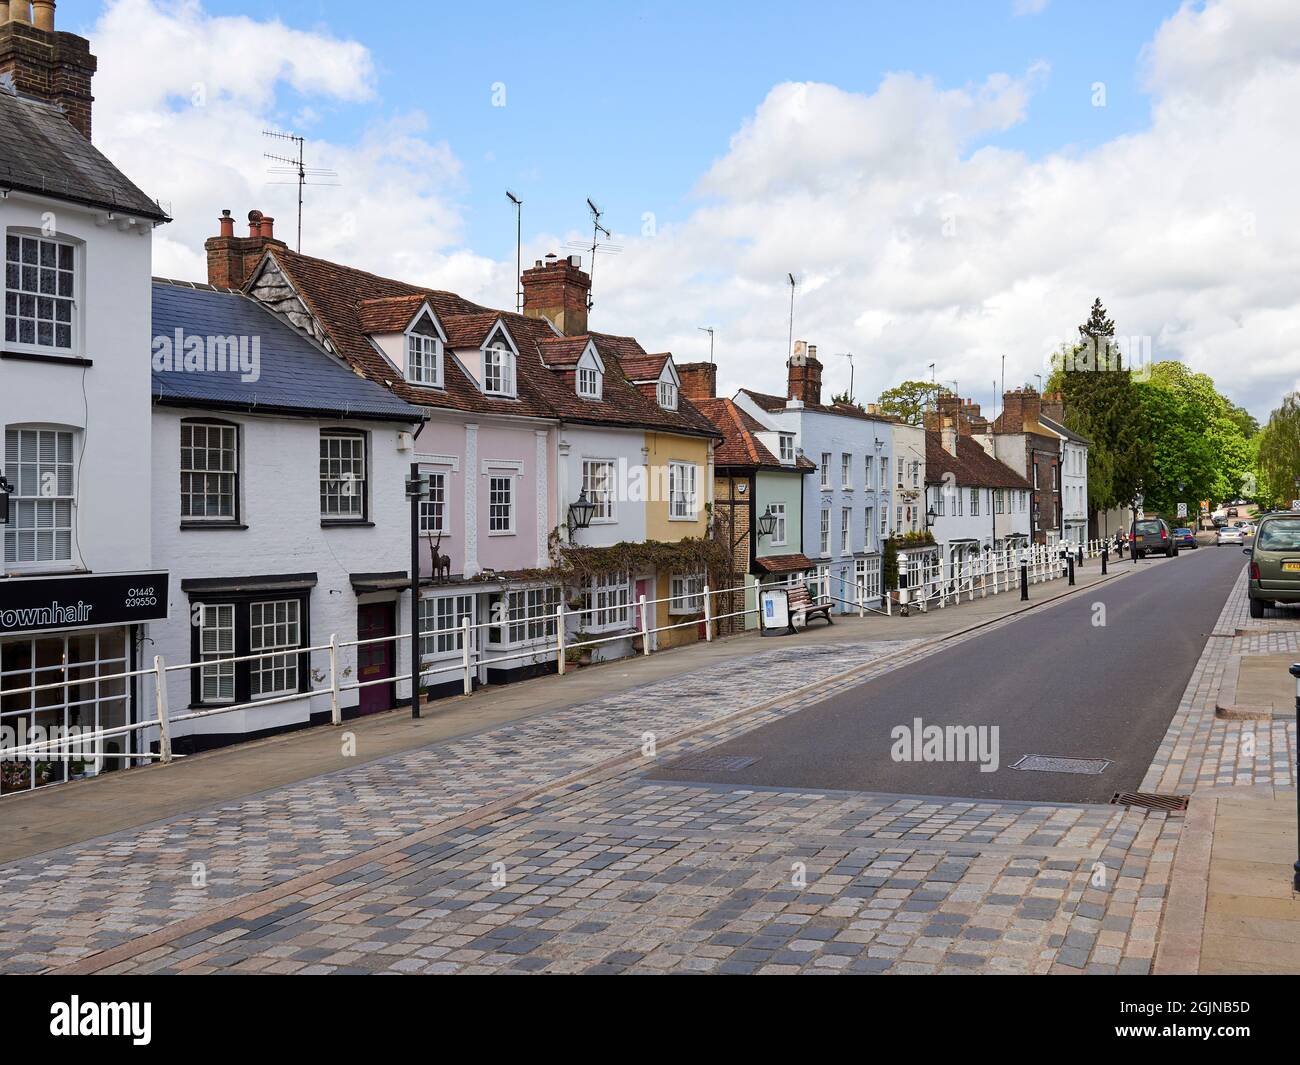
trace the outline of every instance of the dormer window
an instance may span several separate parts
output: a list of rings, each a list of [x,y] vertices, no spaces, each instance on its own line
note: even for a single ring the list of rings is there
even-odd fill
[[[603,366],[593,348],[589,346],[584,352],[577,366],[576,373],[576,392],[580,397],[596,400],[602,399],[603,389]]]
[[[794,463],[795,459],[795,449],[794,434],[786,433],[781,433],[779,436],[780,461],[784,464]]]
[[[514,353],[503,343],[495,341],[484,350],[484,391],[491,395],[514,396],[516,392],[516,370]]]
[[[406,338],[407,380],[414,384],[438,387],[442,386],[441,363],[441,343],[437,337],[416,333],[409,333]]]
[[[661,380],[657,384],[657,400],[660,407],[666,410],[676,410],[678,405],[678,388],[674,382]]]
[[[426,304],[417,315],[405,331],[403,338],[404,350],[405,378],[409,383],[429,387],[444,387],[444,375],[443,366],[446,336]]]

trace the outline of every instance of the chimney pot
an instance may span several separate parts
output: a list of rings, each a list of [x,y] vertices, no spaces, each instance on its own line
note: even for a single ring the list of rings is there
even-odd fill
[[[224,237],[233,237],[234,233],[234,224],[230,209],[224,209],[219,219],[219,236]]]
[[[23,23],[31,23],[31,18],[30,5],[29,0],[10,0],[8,19],[11,21]]]
[[[551,251],[531,269],[525,270],[520,280],[524,291],[524,311],[525,316],[548,319],[565,336],[578,336],[588,331],[588,307],[591,284],[590,275],[581,270],[581,259],[577,255],[561,259]]]
[[[54,18],[55,4],[54,0],[32,0],[32,21],[36,28],[52,33],[54,29]]]
[[[274,235],[273,229],[274,225],[274,218],[270,216],[263,216],[261,223],[261,236],[268,239],[272,239]]]
[[[262,213],[255,209],[248,212],[249,238],[257,238],[261,236]]]
[[[787,399],[797,400],[805,404],[821,404],[821,383],[822,367],[816,356],[816,346],[799,340],[794,347],[794,352],[787,363],[788,373]]]

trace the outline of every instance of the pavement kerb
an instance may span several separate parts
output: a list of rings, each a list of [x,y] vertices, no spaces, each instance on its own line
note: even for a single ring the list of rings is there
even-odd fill
[[[1196,975],[1199,971],[1209,888],[1209,879],[1218,797],[1213,791],[1195,793],[1191,796],[1169,876],[1169,891],[1161,924],[1152,969],[1153,975]]]
[[[516,808],[549,793],[570,789],[579,784],[588,786],[616,776],[645,757],[638,751],[631,751],[567,775],[490,802],[425,829],[389,841],[299,876],[169,925],[147,935],[49,971],[53,975],[89,975],[222,921],[232,919],[314,888],[335,877],[393,856],[419,843],[447,835],[463,828],[491,823]],[[1078,593],[1126,574],[1122,572],[1109,574],[1082,586],[1067,587],[1050,597],[901,649],[716,719],[673,734],[659,743],[659,753],[700,733],[713,731],[741,719],[841,683],[893,659],[934,650],[947,641],[1057,603]]]

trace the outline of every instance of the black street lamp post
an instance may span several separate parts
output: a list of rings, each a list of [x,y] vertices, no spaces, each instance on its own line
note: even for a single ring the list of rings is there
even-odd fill
[[[419,462],[412,462],[406,484],[406,494],[410,504],[410,567],[410,591],[411,597],[410,618],[411,691],[410,696],[411,718],[420,719],[420,676],[419,591],[420,575],[419,540],[420,503],[429,493],[429,478],[421,476]]]

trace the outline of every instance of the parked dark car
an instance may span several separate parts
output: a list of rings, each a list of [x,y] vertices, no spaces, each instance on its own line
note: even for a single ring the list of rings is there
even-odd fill
[[[1134,541],[1133,548],[1137,558],[1141,558],[1148,554],[1163,554],[1167,557],[1176,557],[1180,548],[1168,523],[1161,518],[1139,520],[1134,526]]]
[[[1197,549],[1199,545],[1197,541],[1195,533],[1189,528],[1176,528],[1173,531],[1178,547],[1183,548]]]
[[[1284,512],[1262,516],[1252,546],[1245,551],[1250,555],[1248,589],[1250,617],[1261,619],[1267,606],[1277,603],[1300,603],[1300,513]]]

